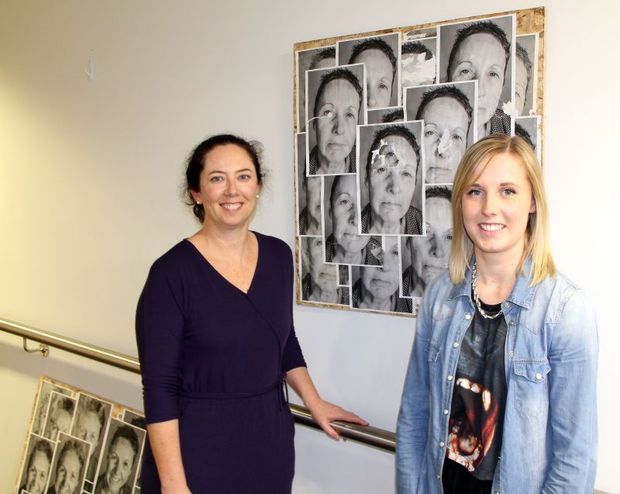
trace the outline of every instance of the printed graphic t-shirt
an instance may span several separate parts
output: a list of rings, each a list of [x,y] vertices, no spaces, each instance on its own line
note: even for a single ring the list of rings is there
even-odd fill
[[[476,310],[475,316],[462,341],[453,392],[449,425],[447,457],[466,468],[473,476],[480,480],[492,480],[501,448],[503,420],[507,388],[505,379],[504,352],[507,328],[503,313],[494,319],[486,319]],[[495,314],[501,309],[500,305],[489,305],[482,303],[482,307],[487,314]]]

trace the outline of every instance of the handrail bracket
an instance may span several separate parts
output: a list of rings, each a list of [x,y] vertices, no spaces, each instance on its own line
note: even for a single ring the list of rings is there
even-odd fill
[[[40,342],[38,348],[28,348],[28,339],[24,337],[23,340],[23,348],[25,352],[30,353],[38,353],[43,357],[48,357],[50,352],[49,346],[41,343]]]

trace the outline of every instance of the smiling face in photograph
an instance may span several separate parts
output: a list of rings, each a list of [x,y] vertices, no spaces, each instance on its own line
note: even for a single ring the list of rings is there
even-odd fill
[[[361,52],[355,59],[355,63],[364,63],[366,68],[367,88],[367,102],[368,108],[382,108],[390,106],[394,74],[393,67],[391,62],[384,52],[379,49],[368,49]]]
[[[317,102],[315,119],[313,121],[316,131],[317,145],[320,164],[342,165],[340,169],[333,171],[341,173],[346,171],[344,166],[345,160],[351,152],[356,139],[356,126],[358,121],[360,106],[359,96],[356,90],[348,80],[340,78],[333,80],[326,84]]]
[[[468,115],[462,104],[452,97],[438,97],[428,103],[424,110],[422,117],[425,121],[424,128],[425,161],[426,169],[425,182],[430,183],[449,183],[453,181],[455,172],[467,146],[467,137],[469,125]]]
[[[372,226],[373,231],[396,234],[400,232],[398,223],[405,215],[411,203],[416,184],[417,154],[405,137],[397,135],[389,135],[383,139],[377,148],[372,151],[374,157],[369,168],[369,192],[371,208],[374,216],[373,221],[380,223]],[[391,224],[391,231],[382,231],[381,224]]]
[[[468,235],[474,245],[476,256],[512,253],[520,254],[524,247],[526,229],[530,213],[536,212],[531,186],[526,173],[525,167],[520,158],[508,153],[501,153],[493,156],[489,160],[478,165],[480,172],[473,184],[466,188],[462,198],[462,210],[463,224]]]
[[[366,245],[371,237],[358,235],[357,218],[357,209],[356,205],[357,201],[356,182],[355,176],[349,175],[339,176],[335,179],[332,187],[330,208],[333,228],[333,234],[337,244],[346,251],[351,253],[360,252]]]
[[[382,267],[364,267],[360,268],[361,278],[361,284],[374,303],[379,303],[387,300],[398,291],[400,274],[399,267],[398,242],[396,237],[386,238],[386,248],[384,252]],[[371,302],[365,300],[366,303]]]
[[[43,494],[46,484],[50,468],[50,461],[46,454],[39,450],[35,450],[32,455],[27,472],[27,477],[25,485],[26,490],[31,494]]]
[[[462,41],[455,56],[453,65],[449,77],[450,81],[478,80],[478,126],[481,127],[489,121],[498,107],[504,83],[504,76],[506,65],[506,53],[500,42],[492,35],[488,33],[476,33],[469,36]]]
[[[64,453],[59,462],[56,471],[57,473],[54,485],[55,486],[56,494],[74,494],[80,481],[82,462],[75,449],[67,449]]]
[[[125,437],[118,437],[109,448],[107,468],[105,476],[107,484],[111,492],[116,492],[127,483],[131,474],[136,453],[131,444]]]
[[[219,228],[234,228],[248,224],[256,208],[256,197],[260,190],[257,174],[250,155],[242,148],[234,144],[217,145],[204,156],[204,167],[200,176],[200,191],[192,191],[192,195],[195,201],[203,204],[205,217],[204,223]]]
[[[448,265],[452,236],[451,203],[446,197],[431,197],[426,200],[425,216],[426,220],[426,236],[410,237],[412,266],[417,278],[421,280],[425,286],[440,274],[448,269]]]

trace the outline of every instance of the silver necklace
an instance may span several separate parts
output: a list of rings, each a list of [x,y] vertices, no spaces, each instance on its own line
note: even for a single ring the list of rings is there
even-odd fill
[[[496,313],[492,315],[489,314],[482,308],[477,289],[477,263],[474,263],[472,270],[472,287],[474,298],[475,303],[478,310],[481,316],[486,319],[494,319],[498,317],[502,313],[501,309]]]

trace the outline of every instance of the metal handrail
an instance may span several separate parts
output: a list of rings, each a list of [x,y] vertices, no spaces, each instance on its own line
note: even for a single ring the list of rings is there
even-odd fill
[[[38,351],[45,355],[48,351],[47,345],[109,365],[135,373],[140,375],[140,366],[138,358],[92,345],[54,333],[33,328],[11,321],[0,319],[0,330],[23,338],[25,351]],[[395,452],[395,433],[370,426],[361,426],[344,422],[335,421],[331,424],[343,438],[353,440],[389,452]],[[289,404],[292,415],[297,423],[316,429],[321,430],[320,426],[315,422],[307,408],[294,404]],[[31,340],[44,345],[35,350],[28,350],[26,346],[26,340]]]

